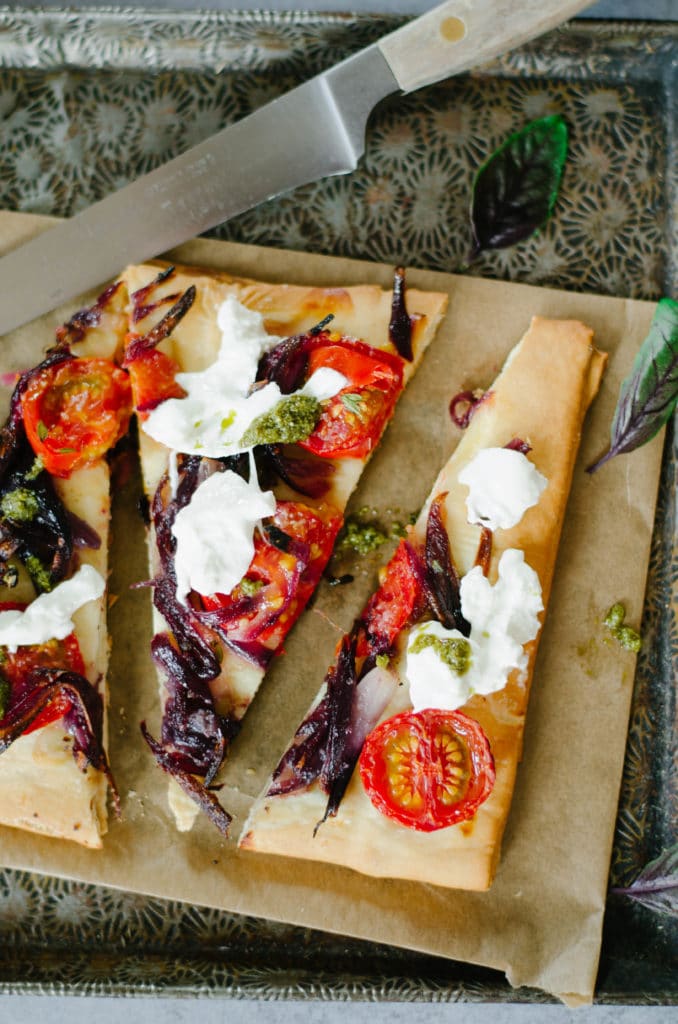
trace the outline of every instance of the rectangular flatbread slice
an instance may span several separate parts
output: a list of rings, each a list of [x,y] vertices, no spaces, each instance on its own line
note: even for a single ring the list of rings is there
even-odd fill
[[[150,508],[149,553],[154,594],[153,657],[159,670],[163,717],[160,739],[144,733],[157,761],[171,776],[169,802],[180,830],[190,829],[201,806],[223,832],[230,821],[209,788],[271,661],[318,583],[343,520],[345,506],[394,411],[398,397],[416,369],[446,310],[447,296],[405,288],[403,271],[396,271],[393,294],[374,285],[326,288],[257,282],[202,268],[149,264],[127,268],[123,277],[132,299],[126,364],[131,374],[139,423],[142,471]],[[235,526],[245,505],[261,509],[250,523]]]
[[[461,441],[440,474],[413,529],[382,574],[381,585],[340,650],[319,695],[244,826],[239,843],[241,849],[335,863],[371,875],[415,880],[452,888],[486,890],[495,874],[521,752],[530,684],[585,412],[598,389],[606,358],[592,346],[592,331],[578,322],[535,318],[523,339],[510,354],[500,375],[477,403]],[[461,725],[466,731],[481,728],[490,747],[481,740],[458,738]]]
[[[15,389],[11,415],[3,431],[0,464],[0,531],[2,538],[0,597],[0,687],[2,694],[0,728],[0,820],[2,824],[100,849],[107,826],[107,794],[112,777],[107,765],[106,740],[108,638],[106,618],[110,503],[110,472],[106,451],[126,431],[132,406],[126,374],[118,368],[127,327],[127,297],[122,284],[106,290],[94,306],[79,312],[57,332],[57,344],[40,365],[22,376]],[[46,598],[62,607],[71,601],[65,594],[77,576],[82,598],[73,600],[72,633],[55,636],[48,625],[54,614],[42,605]],[[8,604],[33,609],[34,623],[18,639],[7,624]],[[97,396],[116,403],[110,412],[113,434],[105,435]],[[73,684],[84,695],[82,707],[73,699]]]

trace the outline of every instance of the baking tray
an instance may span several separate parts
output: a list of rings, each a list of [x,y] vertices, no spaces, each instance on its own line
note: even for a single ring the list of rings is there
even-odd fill
[[[481,257],[472,272],[485,276],[644,299],[677,293],[676,211],[678,207],[676,144],[676,24],[573,22],[476,72],[382,105],[369,121],[366,158],[353,174],[307,186],[235,219],[213,233],[218,238],[454,271],[460,269],[470,245],[467,210],[474,171],[508,132],[543,114],[562,112],[571,128],[570,154],[555,215],[541,232],[518,247]],[[138,11],[0,11],[0,207],[66,217],[399,25],[398,18],[296,13],[146,13]],[[0,871],[0,992],[199,995],[259,998],[541,1002],[548,997],[531,989],[512,990],[498,972],[430,956],[257,919],[16,871]],[[675,672],[677,660],[675,526],[676,447],[671,426],[667,437],[631,721],[610,880],[612,885],[628,884],[646,862],[675,841],[678,804]],[[596,1000],[603,1003],[677,1003],[678,923],[611,896],[608,903]]]

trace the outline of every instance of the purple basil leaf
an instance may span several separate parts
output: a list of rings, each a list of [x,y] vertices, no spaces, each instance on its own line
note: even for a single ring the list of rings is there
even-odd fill
[[[676,843],[644,867],[631,886],[613,888],[611,892],[629,897],[650,909],[674,917],[678,917],[678,843]]]
[[[592,473],[615,455],[632,451],[652,439],[671,416],[678,400],[678,302],[668,297],[659,301],[648,333],[637,354],[630,374],[622,383],[616,409],[611,428],[611,444],[609,450],[586,471]]]
[[[480,168],[474,180],[471,210],[471,224],[474,240],[469,262],[477,257],[484,250],[508,247],[528,237],[550,217],[556,200],[567,152],[568,134],[566,123],[560,114],[534,120],[507,139]]]

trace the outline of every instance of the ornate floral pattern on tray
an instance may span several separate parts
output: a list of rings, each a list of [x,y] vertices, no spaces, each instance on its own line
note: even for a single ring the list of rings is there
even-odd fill
[[[477,72],[383,105],[370,121],[365,159],[354,174],[309,185],[241,216],[214,233],[232,240],[454,270],[463,264],[471,243],[467,213],[474,171],[507,134],[537,116],[561,112],[571,127],[570,154],[556,214],[540,233],[516,248],[482,256],[473,272],[520,281],[648,299],[675,292],[677,254],[674,247],[678,168],[667,148],[676,128],[670,69],[678,48],[676,26],[573,23]],[[67,216],[394,28],[395,19],[305,14],[146,14],[138,12],[0,12],[0,207]],[[533,991],[514,993],[496,972],[265,921],[23,873],[0,871],[0,989],[125,993],[186,992],[251,997],[427,1000],[540,999]],[[611,876],[615,884],[624,884],[674,839],[678,807],[674,676],[677,665],[675,543],[675,443],[669,431],[643,623],[644,648],[639,661]],[[610,897],[597,998],[609,1002],[675,1002],[677,925]]]

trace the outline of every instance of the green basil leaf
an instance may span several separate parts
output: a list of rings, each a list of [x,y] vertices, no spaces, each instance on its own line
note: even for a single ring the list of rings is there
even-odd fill
[[[678,301],[664,297],[658,303],[649,332],[637,354],[630,375],[622,383],[611,429],[611,444],[607,452],[586,471],[592,473],[615,455],[632,451],[652,439],[673,413],[678,399]]]
[[[568,136],[567,126],[561,115],[554,115],[533,121],[507,139],[480,168],[474,180],[471,210],[471,223],[474,240],[469,262],[482,251],[510,246],[528,237],[547,220],[553,211],[567,154]]]

